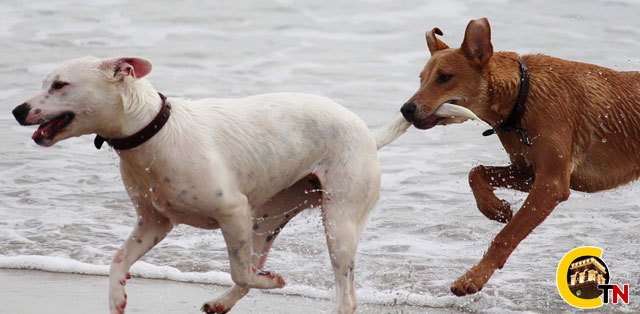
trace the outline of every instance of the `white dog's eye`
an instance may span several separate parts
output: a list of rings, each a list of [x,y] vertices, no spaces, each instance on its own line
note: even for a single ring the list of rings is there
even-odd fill
[[[68,82],[56,81],[52,84],[52,89],[57,90],[58,90],[66,86],[70,84]]]

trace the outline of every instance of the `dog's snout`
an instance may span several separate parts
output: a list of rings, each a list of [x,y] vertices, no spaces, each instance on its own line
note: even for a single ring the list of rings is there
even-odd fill
[[[411,102],[408,102],[403,105],[400,111],[405,119],[410,122],[413,120],[413,117],[416,111],[416,107],[417,108],[415,104]]]
[[[20,105],[13,109],[12,113],[17,121],[22,125],[26,125],[27,124],[26,119],[31,109],[31,107],[28,103],[24,103]]]

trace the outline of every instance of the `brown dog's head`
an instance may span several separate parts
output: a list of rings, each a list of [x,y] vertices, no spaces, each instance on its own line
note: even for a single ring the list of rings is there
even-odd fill
[[[468,118],[454,117],[441,113],[443,104],[451,104],[465,107],[482,118],[487,109],[483,106],[487,82],[484,78],[483,74],[493,54],[493,48],[491,42],[489,21],[485,18],[470,21],[467,27],[462,45],[456,49],[449,48],[445,43],[438,39],[435,35],[444,35],[440,29],[435,28],[426,33],[427,44],[431,57],[420,74],[420,86],[417,92],[402,106],[401,111],[406,120],[413,123],[415,127],[422,129],[428,129],[440,124],[460,123]]]

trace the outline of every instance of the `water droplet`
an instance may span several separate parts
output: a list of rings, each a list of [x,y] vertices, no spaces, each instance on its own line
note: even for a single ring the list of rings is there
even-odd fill
[[[606,143],[607,141],[606,137],[605,139],[604,137],[602,140],[602,143]]]

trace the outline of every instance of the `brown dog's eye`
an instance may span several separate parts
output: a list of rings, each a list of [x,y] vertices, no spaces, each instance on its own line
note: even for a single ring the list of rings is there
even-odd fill
[[[58,90],[66,86],[70,84],[68,82],[56,81],[52,84],[52,89],[57,90]]]
[[[439,84],[443,84],[449,81],[453,76],[454,75],[445,74],[441,74],[436,80],[437,83]]]

